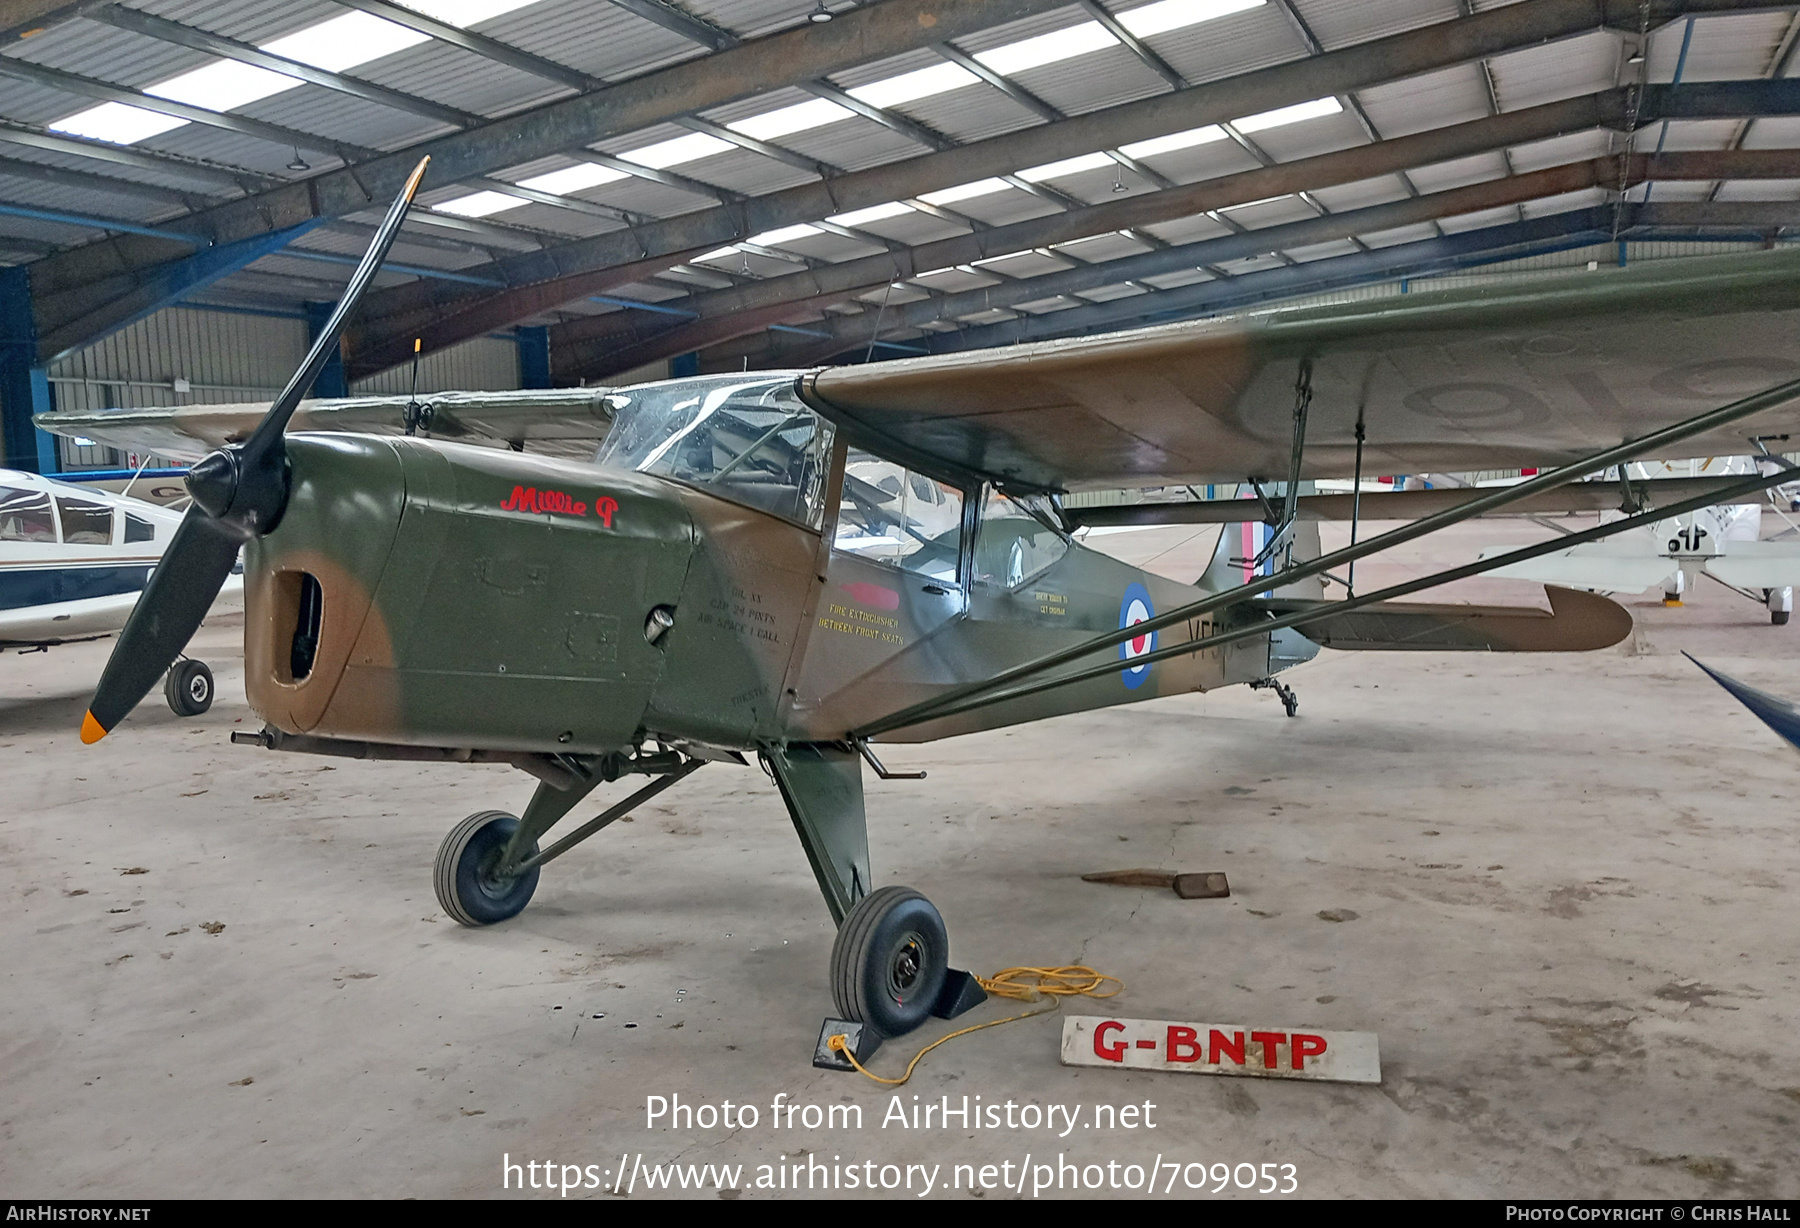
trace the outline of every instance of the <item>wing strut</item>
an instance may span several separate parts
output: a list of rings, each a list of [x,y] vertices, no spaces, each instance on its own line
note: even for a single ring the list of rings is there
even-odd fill
[[[1516,550],[1495,558],[1478,561],[1370,593],[1194,639],[1132,658],[1132,666],[1148,665],[1291,627],[1298,627],[1508,565],[1700,509],[1719,500],[1705,494],[1665,507]],[[1120,668],[1116,661],[1064,676],[996,691],[984,686],[980,695],[939,704],[924,716],[911,718],[896,725],[892,716],[870,726],[871,730],[923,723],[1022,698],[1044,691],[1111,675]],[[1800,477],[1800,466],[1793,466],[1769,476],[1754,477],[1728,488],[1732,498],[1754,493]],[[1264,579],[1249,587],[1266,588],[1278,579]],[[1143,622],[1130,628],[1142,633]]]
[[[1573,483],[1589,473],[1667,448],[1682,441],[1800,399],[1800,380],[1792,380],[1534,477],[1339,550],[1289,567],[1272,577],[1264,577],[1171,610],[1146,621],[1043,656],[878,719],[852,733],[865,739],[945,714],[954,705],[1097,652],[1112,648],[1132,638],[1167,628],[1254,596],[1328,571],[1346,563],[1419,538],[1446,527],[1497,510],[1544,491]],[[1690,511],[1729,499],[1735,493],[1754,492],[1779,483],[1753,482],[1713,492],[1701,499],[1674,505]],[[1574,536],[1557,540],[1556,549],[1575,544]],[[1274,630],[1274,624],[1258,624],[1261,631]],[[1624,521],[1602,527],[1615,531]],[[1660,516],[1677,514],[1665,508]]]

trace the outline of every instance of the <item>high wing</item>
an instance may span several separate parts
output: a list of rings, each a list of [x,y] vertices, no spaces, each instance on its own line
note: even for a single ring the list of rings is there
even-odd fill
[[[1297,389],[1308,379],[1311,393],[1303,478],[1344,478],[1353,475],[1358,414],[1366,421],[1365,475],[1560,465],[1800,375],[1800,250],[1642,263],[1628,269],[1574,270],[1524,284],[1481,285],[1322,306],[1276,309],[1087,338],[818,370],[802,378],[806,397],[856,437],[1022,486],[1069,490],[1286,477]],[[1792,404],[1680,445],[1682,456],[1740,455],[1753,450],[1746,437],[1800,431],[1800,407]]]
[[[502,446],[530,443],[534,452],[588,460],[611,424],[605,399],[610,389],[597,387],[493,392],[444,392],[420,395],[417,400],[429,410],[428,424],[420,433],[440,438]],[[267,402],[57,412],[35,415],[34,422],[43,429],[64,436],[88,438],[114,447],[191,463],[225,443],[243,439],[268,410]],[[302,401],[293,419],[292,430],[401,434],[409,396],[384,395]]]

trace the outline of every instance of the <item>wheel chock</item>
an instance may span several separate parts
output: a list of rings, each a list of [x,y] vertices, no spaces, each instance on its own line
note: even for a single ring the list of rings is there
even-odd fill
[[[883,1043],[884,1038],[872,1028],[867,1028],[863,1023],[831,1018],[825,1018],[815,1048],[812,1064],[816,1068],[840,1071],[854,1071],[855,1067],[842,1051],[831,1048],[829,1042],[833,1036],[843,1034],[846,1038],[845,1042],[858,1061],[866,1065]]]
[[[960,1016],[986,1000],[987,994],[975,976],[964,970],[948,969],[945,983],[931,1012],[935,1017],[948,1020]]]

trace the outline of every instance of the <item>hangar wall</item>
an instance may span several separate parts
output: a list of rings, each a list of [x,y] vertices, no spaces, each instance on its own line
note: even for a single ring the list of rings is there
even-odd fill
[[[89,347],[58,359],[48,370],[57,408],[66,410],[237,402],[272,398],[303,359],[309,337],[303,318],[174,306],[155,313]],[[427,392],[455,389],[501,390],[521,387],[518,344],[509,337],[488,335],[421,358],[418,389]],[[62,439],[60,456],[64,468],[104,467],[124,463],[122,457],[105,448],[86,448]],[[403,366],[352,383],[352,393],[406,393],[410,385],[410,370]],[[188,390],[177,391],[175,380],[187,380]]]

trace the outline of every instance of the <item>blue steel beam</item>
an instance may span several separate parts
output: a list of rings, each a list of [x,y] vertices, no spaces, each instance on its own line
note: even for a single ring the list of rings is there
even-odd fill
[[[45,362],[91,344],[238,271],[257,260],[276,251],[322,223],[326,219],[310,219],[295,226],[216,247],[206,247],[181,261],[162,266],[113,300],[116,307],[105,330],[97,333],[70,330],[50,331],[37,339],[40,353],[46,355]]]

